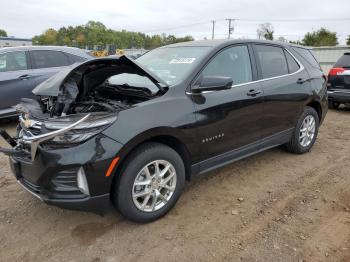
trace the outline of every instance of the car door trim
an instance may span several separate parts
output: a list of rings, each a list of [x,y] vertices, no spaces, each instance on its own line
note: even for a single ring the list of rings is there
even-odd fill
[[[293,134],[294,128],[289,129],[285,130],[268,137],[263,138],[257,141],[239,148],[228,151],[219,155],[217,155],[192,165],[191,169],[194,174],[202,174],[208,172],[226,165],[248,157],[269,149],[270,149],[288,142]]]

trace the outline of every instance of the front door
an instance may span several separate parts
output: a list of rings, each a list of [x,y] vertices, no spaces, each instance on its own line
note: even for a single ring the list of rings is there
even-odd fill
[[[200,77],[205,76],[220,76],[231,77],[233,81],[232,89],[211,92],[198,95],[192,95],[196,111],[199,152],[199,160],[203,162],[201,165],[201,170],[207,169],[211,166],[216,166],[223,162],[228,161],[234,151],[252,145],[261,138],[263,99],[262,89],[259,82],[254,82],[253,72],[251,60],[252,55],[247,45],[236,45],[224,49],[214,56],[201,72]]]
[[[0,53],[0,97],[1,101],[0,106],[0,110],[6,110],[14,106],[19,103],[22,97],[33,97],[33,94],[31,92],[35,84],[32,83],[33,79],[32,70],[28,66],[27,55],[25,51],[16,51],[12,52]]]

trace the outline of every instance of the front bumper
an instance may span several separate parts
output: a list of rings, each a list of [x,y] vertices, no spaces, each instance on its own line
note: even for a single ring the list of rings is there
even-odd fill
[[[113,177],[105,177],[109,164],[121,148],[121,144],[101,134],[97,135],[84,143],[69,148],[49,149],[38,148],[37,154],[33,162],[29,156],[10,156],[10,163],[11,169],[17,180],[25,189],[45,203],[69,209],[88,211],[101,214],[105,212],[109,207],[110,203],[110,191]],[[82,192],[77,185],[77,173],[80,168],[84,169],[86,179],[89,190],[89,195]]]

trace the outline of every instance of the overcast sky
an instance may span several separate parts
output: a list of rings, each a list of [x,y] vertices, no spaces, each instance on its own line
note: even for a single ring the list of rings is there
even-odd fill
[[[41,33],[48,28],[53,28],[57,29],[64,26],[85,24],[89,20],[94,20],[102,22],[108,27],[117,30],[127,30],[144,32],[150,34],[162,33],[173,34],[178,36],[191,35],[198,39],[211,38],[211,20],[216,20],[215,38],[227,38],[228,23],[224,18],[235,18],[233,38],[256,38],[256,30],[259,24],[269,22],[273,25],[276,37],[283,36],[290,40],[301,40],[306,32],[324,27],[337,32],[340,43],[344,45],[346,37],[350,34],[350,0],[287,0],[213,0],[209,1],[181,0],[136,0],[118,1],[108,0],[100,1],[66,0],[48,0],[44,1],[34,0],[1,0],[0,27],[6,30],[10,36],[30,38]]]

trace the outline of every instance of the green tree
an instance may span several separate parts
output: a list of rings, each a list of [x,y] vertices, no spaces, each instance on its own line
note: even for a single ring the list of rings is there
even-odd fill
[[[107,46],[120,49],[133,48],[141,48],[152,49],[163,45],[193,40],[192,36],[176,37],[173,35],[168,35],[164,34],[160,35],[148,35],[138,32],[133,32],[124,30],[120,31],[109,29],[103,24],[97,21],[89,21],[84,25],[62,27],[57,30],[51,29],[46,30],[44,33],[33,38],[33,44],[38,45],[59,45],[76,46],[82,48],[94,49],[96,46],[98,50],[107,49]]]
[[[288,42],[292,44],[303,45],[303,42],[299,40],[295,40],[297,41],[290,41]]]
[[[324,28],[322,28],[317,31],[312,32],[308,32],[304,37],[302,41],[304,45],[309,46],[316,46],[314,47],[321,46],[334,46],[338,44],[338,39],[336,33],[337,32],[332,32]]]
[[[259,39],[261,39],[263,38],[267,40],[273,40],[274,38],[273,33],[274,35],[274,29],[272,25],[273,24],[267,23],[263,23],[265,24],[260,24],[258,29],[257,30],[257,34]]]
[[[8,36],[6,31],[2,29],[0,29],[0,37],[7,37]]]
[[[346,43],[346,45],[350,45],[350,34],[347,38]]]
[[[49,28],[51,29],[46,30],[43,35],[43,41],[46,43],[44,44],[53,45],[57,45],[57,39],[58,33],[55,29]]]

